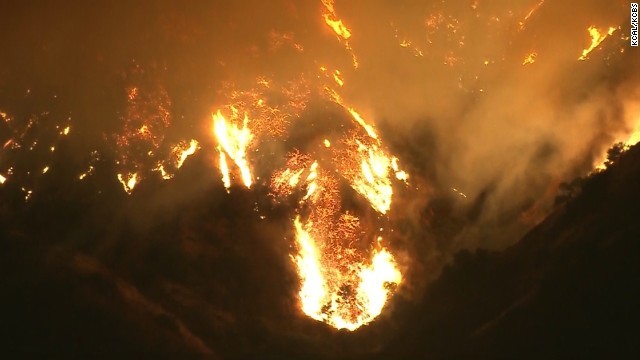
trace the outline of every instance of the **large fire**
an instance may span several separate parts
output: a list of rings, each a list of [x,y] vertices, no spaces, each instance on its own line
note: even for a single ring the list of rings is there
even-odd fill
[[[339,178],[321,166],[309,156],[294,152],[289,155],[286,169],[278,171],[272,178],[271,187],[276,198],[288,197],[299,193],[297,214],[293,222],[297,251],[292,257],[297,268],[301,283],[299,295],[303,312],[312,318],[326,323],[336,328],[352,330],[370,322],[379,315],[391,292],[403,279],[392,253],[384,246],[382,237],[373,235],[369,238],[360,218],[349,211],[341,212],[341,195],[339,189]],[[365,188],[361,195],[370,202],[372,207],[382,213],[376,206],[378,201],[390,206],[392,192],[378,194],[375,189]],[[352,153],[347,152],[341,156],[357,158],[361,155],[356,151]],[[338,168],[338,174],[350,167],[348,162]],[[343,176],[353,187],[357,184]],[[362,170],[364,178],[368,170]]]
[[[299,294],[302,312],[310,317],[340,329],[354,330],[376,318],[381,312],[390,295],[402,280],[402,275],[391,251],[381,235],[371,230],[381,228],[372,224],[377,222],[357,213],[374,210],[377,218],[383,218],[391,209],[394,185],[407,180],[407,174],[399,168],[398,159],[387,152],[373,125],[369,123],[352,107],[346,106],[338,92],[321,84],[315,92],[340,108],[346,123],[341,126],[341,133],[319,140],[317,146],[302,143],[304,150],[294,149],[287,154],[286,167],[274,171],[268,185],[275,201],[292,203],[295,215],[292,220],[295,251],[291,255],[301,282]],[[306,99],[290,98],[281,106],[268,104],[262,91],[273,91],[274,83],[269,86],[242,92],[232,91],[228,103],[220,107],[228,110],[226,117],[220,109],[213,114],[213,135],[219,155],[218,167],[222,176],[222,183],[229,190],[233,178],[248,189],[255,181],[257,159],[251,158],[268,139],[284,139],[293,123],[303,121],[299,110]],[[358,210],[343,208],[344,196],[357,196],[367,205]],[[337,70],[325,77],[340,87],[345,83],[342,77],[338,83],[335,77],[341,73]],[[234,176],[231,164],[238,168]],[[264,111],[264,107],[270,107],[271,111]],[[286,97],[291,93],[283,91]]]
[[[114,171],[108,173],[112,183],[127,194],[133,194],[141,188],[140,184],[153,178],[171,180],[198,151],[205,157],[228,193],[235,186],[257,192],[265,188],[276,204],[289,206],[290,216],[288,220],[292,249],[289,254],[299,280],[297,292],[301,313],[339,329],[353,330],[370,323],[379,316],[395,291],[406,279],[393,242],[389,217],[394,210],[394,198],[410,179],[374,122],[380,112],[367,105],[367,94],[361,91],[369,70],[386,63],[386,59],[376,59],[380,64],[371,61],[359,51],[369,33],[359,30],[357,20],[339,17],[339,13],[349,14],[348,4],[339,10],[334,0],[320,0],[313,15],[319,24],[322,36],[339,45],[337,49],[347,55],[352,65],[334,64],[335,53],[323,54],[304,41],[312,36],[283,29],[270,29],[264,39],[270,52],[289,49],[287,56],[305,57],[311,52],[314,60],[298,67],[298,58],[287,63],[293,70],[255,66],[258,73],[239,79],[221,81],[220,87],[206,83],[223,95],[209,103],[215,110],[206,114],[206,132],[185,135],[174,130],[175,105],[165,84],[136,62],[123,72],[124,83],[120,95],[122,110],[117,113],[118,129],[103,136],[112,146]],[[491,14],[492,5],[475,0],[467,15],[439,11],[435,4],[428,13],[416,15],[420,31],[402,30],[403,24],[395,20],[375,25],[392,31],[390,39],[379,39],[380,54],[387,50],[388,41],[419,65],[405,69],[389,65],[400,77],[420,74],[417,68],[456,72],[455,94],[462,93],[470,108],[490,80],[491,69],[514,59],[519,70],[543,71],[551,56],[542,44],[524,48],[517,47],[516,56],[494,56],[486,44],[473,44],[476,23],[485,22],[488,29],[503,29],[486,38],[494,40],[514,29],[522,38],[551,4],[542,0],[532,0],[518,11]],[[20,126],[14,116],[0,111],[1,144],[0,183],[5,188],[17,181],[26,201],[32,196],[34,185],[27,176],[52,176],[57,170],[47,156],[55,151],[61,137],[83,132],[64,121],[55,124],[56,139],[46,141],[37,137],[34,129],[51,121],[47,112],[25,116],[25,126]],[[587,42],[570,50],[571,62],[595,61],[605,40],[614,47],[614,32],[623,33],[623,28],[589,26]],[[93,149],[83,171],[74,171],[74,179],[84,181],[96,172],[103,157]],[[630,146],[640,141],[640,119],[614,139]],[[24,158],[35,153],[32,167],[23,166],[13,159],[16,153]],[[307,112],[309,104],[318,105],[324,118],[316,119]],[[259,56],[259,43],[242,50],[247,57]],[[593,164],[597,168],[604,168],[606,153]],[[228,60],[216,59],[221,68],[232,68]],[[454,193],[466,198],[466,194],[452,186]],[[487,49],[472,57],[475,47]],[[379,93],[369,101],[383,102]],[[442,99],[454,90],[444,89]],[[361,69],[356,54],[363,55]],[[334,115],[340,125],[330,125]],[[394,84],[399,93],[406,87]],[[377,81],[387,86],[383,76]],[[501,21],[509,27],[499,28]]]

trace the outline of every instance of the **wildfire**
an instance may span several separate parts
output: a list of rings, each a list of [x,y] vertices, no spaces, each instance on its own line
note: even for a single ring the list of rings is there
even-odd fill
[[[344,82],[342,78],[339,70],[336,70],[333,76],[336,83],[341,87],[344,85]]]
[[[344,44],[345,49],[349,52],[352,58],[352,61],[354,68],[358,68],[358,62],[357,58],[353,52],[348,40],[352,35],[351,31],[343,22],[337,15],[334,6],[334,0],[321,0],[324,7],[324,12],[322,16],[326,25],[333,30],[333,31]]]
[[[533,53],[528,54],[523,61],[522,65],[525,65],[532,64],[535,62],[537,55],[537,53],[535,52],[531,52]]]
[[[184,145],[180,144],[174,147],[173,151],[177,157],[177,162],[176,167],[181,168],[187,158],[192,155],[198,150],[199,144],[197,140],[192,139],[189,144],[189,147],[185,149]]]
[[[349,154],[350,159],[346,158],[343,162],[344,166],[344,175],[349,179],[352,188],[367,199],[373,209],[384,215],[389,210],[391,205],[393,190],[390,175],[392,168],[392,158],[383,151],[375,144],[367,144],[363,141],[356,139],[347,141],[347,145],[353,150]],[[403,178],[406,174],[400,173],[399,177]],[[359,162],[359,166],[355,166],[354,162]]]
[[[236,124],[228,122],[219,109],[213,116],[213,132],[218,143],[217,149],[219,153],[220,157],[219,165],[224,185],[228,190],[231,184],[229,168],[227,162],[227,157],[231,159],[236,165],[240,172],[243,184],[248,188],[252,186],[252,179],[251,170],[247,158],[247,149],[253,138],[253,136],[248,128],[248,118],[245,112],[241,128]],[[237,118],[237,111],[234,111],[234,118]]]
[[[296,250],[291,256],[301,282],[299,294],[301,309],[307,316],[339,329],[354,330],[370,322],[379,315],[393,290],[403,279],[391,252],[382,245],[382,237],[378,236],[369,242],[362,222],[363,218],[343,209],[341,204],[344,188],[339,185],[344,181],[377,212],[383,214],[389,210],[392,196],[390,173],[397,170],[397,177],[406,179],[406,173],[399,170],[397,158],[389,156],[379,146],[379,139],[367,135],[364,126],[359,126],[334,144],[324,138],[317,148],[319,159],[314,159],[314,155],[300,153],[296,150],[288,154],[285,168],[276,172],[272,177],[270,185],[274,201],[284,201],[294,195],[297,204],[296,215],[293,221]],[[351,114],[346,108],[345,115]],[[335,171],[327,170],[335,167]]]
[[[362,228],[359,218],[349,213],[340,213],[340,195],[337,184],[338,180],[320,167],[318,161],[313,161],[309,166],[310,158],[296,154],[290,159],[288,168],[273,179],[274,188],[290,195],[298,186],[304,195],[300,201],[301,207],[305,208],[309,216],[304,222],[299,215],[295,217],[294,224],[297,253],[291,257],[296,265],[301,282],[299,293],[302,311],[311,318],[324,322],[339,329],[354,330],[361,326],[370,322],[379,315],[393,287],[399,284],[402,278],[391,253],[380,245],[381,238],[367,251],[362,242]]]
[[[351,33],[349,29],[343,24],[342,20],[337,17],[334,6],[334,0],[321,0],[326,10],[323,16],[326,24],[340,37],[345,40],[347,40],[351,37]]]
[[[623,147],[625,150],[639,143],[640,143],[640,116],[638,116],[633,126],[632,130],[620,135],[618,135],[613,143],[614,144],[622,143]],[[606,169],[607,153],[606,151],[595,160],[593,166],[595,171],[604,170]]]
[[[133,190],[139,181],[137,173],[133,173],[131,174],[117,174],[117,177],[120,183],[122,184],[123,188],[127,194],[131,194]]]
[[[522,21],[519,22],[520,30],[523,30],[526,25],[526,23],[529,19],[532,16],[538,11],[540,7],[544,4],[545,0],[541,0],[535,5],[530,10],[527,14]]]
[[[313,224],[309,222],[305,226],[301,223],[300,218],[296,217],[294,224],[299,252],[293,259],[298,269],[302,285],[299,294],[301,300],[303,312],[313,319],[324,322],[338,329],[346,329],[352,331],[370,322],[380,314],[387,300],[392,287],[400,283],[402,279],[401,274],[396,265],[392,255],[385,249],[373,251],[369,263],[360,262],[348,264],[345,270],[339,272],[331,265],[341,267],[338,256],[333,258],[321,255],[318,250],[322,248],[311,235]],[[332,260],[338,262],[332,264]]]
[[[611,35],[616,31],[616,27],[610,27],[606,33],[602,33],[594,26],[590,26],[588,29],[591,38],[591,42],[590,46],[582,51],[582,55],[577,60],[583,61],[588,59],[589,54],[601,44],[607,37]]]

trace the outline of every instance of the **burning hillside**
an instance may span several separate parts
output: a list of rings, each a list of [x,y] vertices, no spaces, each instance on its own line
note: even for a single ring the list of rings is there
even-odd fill
[[[0,15],[0,47],[6,51],[0,58],[0,212],[6,268],[12,302],[32,321],[49,312],[62,312],[52,323],[32,329],[46,350],[73,353],[68,336],[80,338],[79,353],[91,353],[109,343],[133,353],[140,346],[165,354],[181,352],[231,358],[288,354],[295,357],[364,357],[386,354],[408,328],[409,310],[428,315],[431,309],[414,308],[428,298],[443,269],[461,252],[478,249],[505,250],[552,212],[557,191],[573,193],[569,180],[590,174],[595,177],[640,139],[638,52],[629,46],[628,3],[591,1],[574,4],[534,0],[514,3],[473,0],[458,2],[412,1],[395,5],[374,1],[194,1],[187,4],[143,0],[125,3],[72,1],[64,11],[55,3],[17,4]],[[29,331],[19,330],[13,339],[19,345],[28,344]]]

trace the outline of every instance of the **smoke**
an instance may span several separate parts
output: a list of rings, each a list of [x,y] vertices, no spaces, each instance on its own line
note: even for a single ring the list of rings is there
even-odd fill
[[[556,184],[588,173],[593,167],[594,158],[612,144],[613,134],[633,127],[638,116],[631,113],[639,75],[631,69],[638,56],[629,50],[626,38],[628,11],[623,3],[522,1],[518,3],[471,1],[455,3],[410,2],[394,7],[372,2],[338,3],[337,10],[353,28],[352,46],[360,61],[360,68],[347,78],[345,89],[365,111],[398,140],[398,153],[411,146],[416,151],[403,159],[419,169],[431,169],[430,179],[441,192],[448,191],[452,196],[465,195],[456,201],[459,212],[469,220],[452,249],[483,247],[502,248],[515,242],[524,231],[542,219],[550,205]],[[599,29],[620,28],[584,61],[578,61],[579,54],[590,45],[589,25]],[[524,59],[533,52],[535,62],[523,65]]]
[[[342,97],[378,128],[382,138],[410,174],[409,187],[397,191],[390,217],[396,236],[392,245],[407,281],[401,291],[413,297],[438,276],[441,268],[459,249],[502,249],[512,244],[549,212],[558,183],[587,174],[607,147],[636,128],[640,106],[636,52],[627,46],[627,3],[595,1],[408,1],[396,4],[386,1],[336,1],[335,11],[352,33],[347,46],[323,23],[321,2],[283,0],[228,2],[193,1],[183,4],[167,1],[111,2],[68,2],[61,11],[59,3],[15,4],[0,16],[0,49],[0,110],[19,115],[28,107],[52,110],[62,121],[71,118],[71,135],[51,173],[65,176],[44,189],[63,199],[71,184],[90,163],[93,149],[101,154],[93,178],[74,189],[78,205],[91,204],[89,212],[77,207],[70,216],[81,226],[51,239],[69,248],[92,254],[116,273],[129,273],[132,284],[150,284],[140,290],[105,270],[91,270],[107,281],[119,284],[122,298],[159,317],[169,317],[173,326],[180,328],[183,320],[195,328],[181,334],[195,345],[226,336],[233,331],[244,334],[237,348],[247,345],[282,350],[286,347],[278,335],[295,343],[295,352],[305,354],[310,343],[326,354],[341,351],[344,344],[332,345],[340,335],[321,328],[293,311],[297,281],[291,262],[283,209],[254,204],[255,198],[244,193],[227,195],[218,183],[211,137],[211,112],[228,101],[230,91],[254,88],[257,77],[265,77],[280,85],[295,81],[318,86],[319,67],[340,71],[344,80]],[[164,135],[168,140],[198,138],[204,149],[188,160],[169,185],[148,176],[130,199],[120,192],[113,163],[122,151],[112,144],[113,135],[122,132],[129,87],[138,87],[141,92],[166,94],[171,121]],[[316,92],[287,144],[267,144],[276,165],[292,143],[302,143],[318,130],[332,132],[337,112]],[[618,29],[583,61],[577,59],[590,43],[588,27]],[[396,325],[383,314],[382,325],[374,324],[352,340],[354,345],[370,336],[385,338],[385,326]],[[255,207],[270,212],[266,224],[249,223],[245,219],[256,215]],[[62,228],[42,213],[42,228]],[[10,209],[3,203],[3,219],[12,219]],[[150,298],[165,299],[162,306],[154,304]],[[531,53],[535,62],[522,65]],[[258,171],[268,176],[261,162]]]

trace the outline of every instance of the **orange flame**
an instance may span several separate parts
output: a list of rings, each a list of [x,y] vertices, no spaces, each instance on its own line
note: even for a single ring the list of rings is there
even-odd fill
[[[179,145],[173,148],[177,156],[177,162],[176,167],[181,168],[187,158],[192,155],[197,151],[199,145],[198,141],[192,139],[189,144],[189,147],[185,149]]]
[[[588,59],[589,54],[601,44],[606,38],[614,33],[617,29],[611,26],[606,33],[602,33],[594,26],[590,26],[588,29],[591,38],[591,42],[590,46],[582,51],[582,55],[577,60],[583,61]]]
[[[321,0],[324,8],[323,18],[325,22],[333,31],[338,37],[344,45],[345,49],[351,54],[353,67],[357,69],[359,65],[357,58],[354,53],[348,41],[352,34],[350,30],[337,15],[334,6],[334,0]]]
[[[222,174],[224,186],[229,189],[231,183],[229,169],[226,159],[228,157],[236,164],[239,169],[243,183],[248,189],[252,184],[252,176],[246,153],[253,136],[247,126],[248,122],[247,114],[245,114],[242,127],[238,127],[238,125],[227,122],[219,109],[213,116],[213,132],[219,144],[217,148],[220,155],[220,170]]]
[[[347,40],[352,36],[350,31],[337,16],[335,11],[334,4],[334,0],[322,0],[322,2],[325,7],[326,11],[323,15],[326,24],[340,37],[345,40]]]
[[[349,213],[339,214],[339,196],[336,180],[321,169],[318,162],[314,161],[309,167],[295,168],[289,168],[274,178],[275,182],[287,186],[292,190],[293,184],[300,185],[307,190],[300,204],[308,208],[308,220],[303,221],[299,214],[294,221],[294,226],[297,252],[292,258],[297,268],[301,283],[299,294],[302,311],[311,318],[324,322],[338,329],[347,329],[352,331],[370,322],[380,314],[394,286],[399,285],[403,278],[390,252],[381,246],[379,237],[368,257],[353,245],[360,241],[361,228],[359,218]],[[307,171],[306,179],[300,184],[301,175]],[[303,164],[298,157],[296,166],[301,167]]]
[[[537,53],[535,52],[531,52],[533,53],[528,54],[523,61],[522,65],[525,65],[532,64],[535,62],[537,55]]]
[[[117,174],[117,177],[120,183],[122,184],[123,188],[127,194],[131,194],[133,190],[139,181],[137,173],[133,173],[131,174]]]

